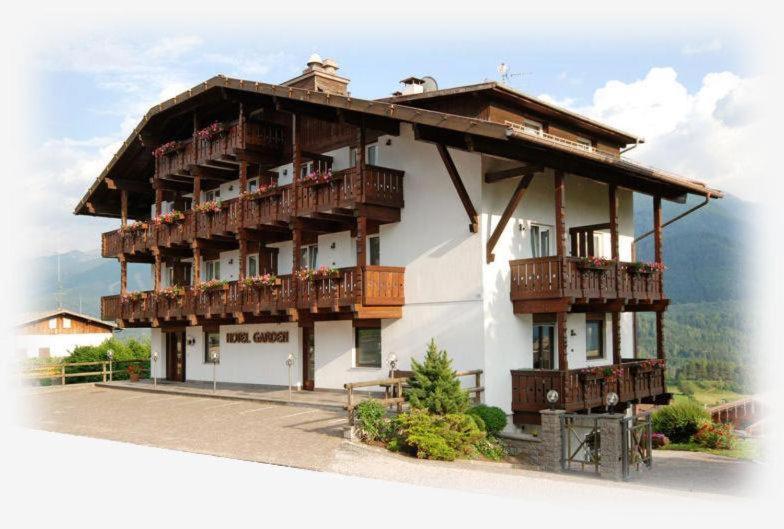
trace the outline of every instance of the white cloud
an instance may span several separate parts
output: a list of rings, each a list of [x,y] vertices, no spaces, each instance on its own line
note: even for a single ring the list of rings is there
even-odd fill
[[[652,68],[644,78],[632,82],[610,81],[595,91],[591,105],[576,110],[596,119],[645,138],[647,142],[629,153],[629,157],[709,184],[749,200],[760,200],[764,191],[762,184],[764,174],[758,139],[762,134],[753,94],[758,93],[759,79],[740,77],[730,72],[712,73],[704,76],[700,88],[692,93],[677,79],[677,72],[671,68]]]
[[[684,45],[681,50],[681,53],[688,56],[699,55],[721,51],[722,47],[722,43],[719,39],[715,38],[714,39],[700,43]]]

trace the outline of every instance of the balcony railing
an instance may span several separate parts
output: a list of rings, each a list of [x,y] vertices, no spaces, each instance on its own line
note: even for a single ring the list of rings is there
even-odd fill
[[[156,246],[173,246],[187,244],[195,238],[209,238],[237,233],[241,228],[255,229],[265,225],[288,223],[293,214],[303,215],[343,208],[352,208],[362,204],[399,208],[403,207],[403,171],[375,166],[366,166],[363,178],[355,167],[337,172],[329,182],[303,185],[300,189],[296,201],[293,185],[284,185],[248,200],[237,198],[222,201],[220,212],[207,212],[185,211],[183,220],[168,224],[157,225],[150,220],[145,230],[117,230],[102,234],[102,256],[113,257],[122,253],[131,254],[149,251]]]
[[[516,301],[523,301],[560,298],[591,299],[622,299],[640,302],[651,302],[665,299],[661,289],[662,273],[658,271],[644,273],[634,271],[630,263],[620,262],[612,262],[604,267],[585,267],[578,257],[543,257],[510,261],[511,275],[511,300]]]
[[[150,291],[142,294],[142,299],[131,301],[128,297],[112,296],[102,297],[102,317],[107,320],[150,321],[155,318],[162,320],[182,320],[192,316],[203,317],[224,316],[242,312],[247,314],[276,313],[295,308],[312,312],[350,310],[356,304],[367,306],[402,306],[404,302],[404,268],[398,267],[368,266],[341,268],[337,277],[328,279],[302,280],[288,275],[280,276],[276,286],[248,287],[236,281],[230,282],[222,289],[202,292],[186,286],[181,296],[171,299]]]
[[[664,368],[648,366],[643,360],[625,360],[620,366],[621,376],[605,374],[602,368],[614,366],[601,366],[595,373],[585,369],[574,369],[566,371],[524,369],[512,370],[512,410],[517,413],[537,414],[541,410],[551,407],[545,396],[549,390],[554,389],[559,393],[559,401],[555,404],[556,408],[571,412],[588,410],[605,406],[607,393],[612,392],[618,393],[620,403],[647,401],[651,402],[666,395]]]

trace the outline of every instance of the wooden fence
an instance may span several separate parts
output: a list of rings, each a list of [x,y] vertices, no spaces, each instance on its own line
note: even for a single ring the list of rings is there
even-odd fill
[[[353,424],[354,410],[359,402],[355,402],[354,390],[359,388],[378,387],[384,388],[384,396],[379,398],[368,396],[377,400],[386,407],[396,406],[398,412],[402,411],[405,400],[403,389],[412,377],[412,373],[407,371],[395,371],[389,378],[343,384],[347,394],[347,402],[346,409],[348,413],[349,423]],[[474,376],[475,386],[464,389],[470,394],[474,394],[473,399],[475,403],[481,403],[481,395],[485,389],[481,382],[483,370],[470,370],[455,372],[456,377],[463,377]]]
[[[61,385],[65,385],[67,381],[82,377],[101,377],[102,382],[112,381],[118,374],[124,378],[129,375],[128,366],[135,365],[139,366],[140,375],[149,370],[149,361],[145,359],[140,360],[104,361],[50,364],[27,367],[21,370],[21,379],[26,380],[59,380]],[[83,370],[89,366],[95,366],[95,369]],[[89,380],[80,382],[91,382]]]

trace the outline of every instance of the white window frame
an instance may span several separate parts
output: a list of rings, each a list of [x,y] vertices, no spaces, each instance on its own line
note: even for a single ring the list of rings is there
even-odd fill
[[[214,260],[206,260],[204,263],[204,269],[203,280],[208,281],[213,279],[220,280],[220,259],[216,259]]]
[[[537,223],[531,223],[530,227],[531,249],[531,254],[532,258],[552,256],[552,242],[553,238],[552,236],[554,227],[549,225]],[[543,255],[541,241],[541,235],[543,231],[547,231],[548,235],[547,239],[548,243],[546,255]]]
[[[302,245],[300,249],[301,250],[300,257],[300,266],[305,268],[314,269],[318,266],[318,243],[313,243],[315,244]]]
[[[379,152],[378,146],[377,142],[372,144],[366,145],[365,152],[365,161],[366,165],[378,165],[379,161],[378,162]],[[357,147],[349,147],[349,167],[355,167],[357,163]],[[371,151],[373,154],[373,162],[370,161]]]
[[[205,191],[205,202],[209,202],[220,199],[220,187],[217,187],[217,188]]]

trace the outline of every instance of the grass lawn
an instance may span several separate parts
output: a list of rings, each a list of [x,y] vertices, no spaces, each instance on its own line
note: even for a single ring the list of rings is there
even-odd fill
[[[701,452],[738,459],[755,460],[760,460],[762,457],[760,444],[758,440],[754,439],[738,439],[735,448],[730,450],[722,450],[705,448],[695,443],[672,443],[659,450],[669,450],[684,451]]]
[[[694,394],[689,396],[681,392],[681,390],[677,385],[673,384],[667,388],[673,393],[674,402],[691,399],[696,401],[700,404],[710,407],[722,404],[722,401],[730,402],[744,398],[748,395],[742,394],[718,387],[720,384],[711,383],[710,381],[699,381],[701,382],[689,384]]]

